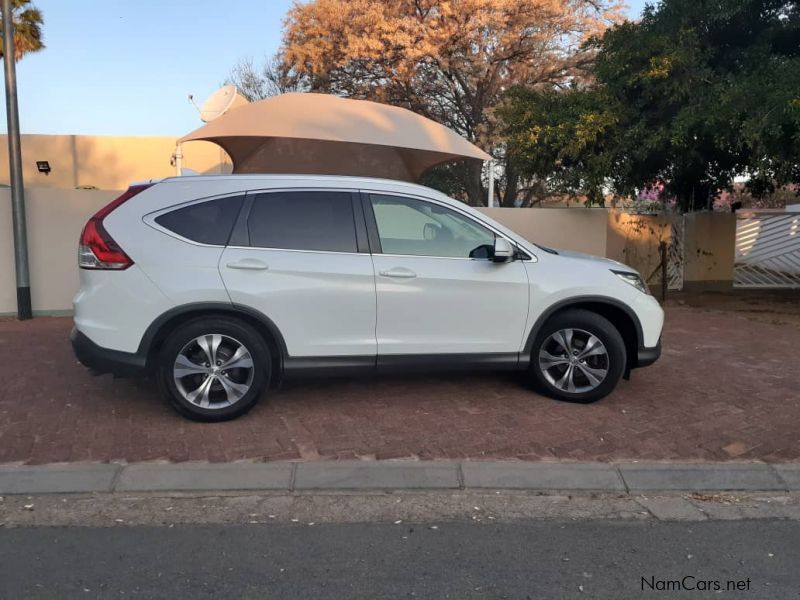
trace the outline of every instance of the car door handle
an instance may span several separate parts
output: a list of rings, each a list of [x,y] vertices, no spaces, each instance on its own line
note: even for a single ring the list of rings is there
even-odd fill
[[[400,267],[382,271],[379,272],[380,275],[384,277],[399,278],[404,278],[408,279],[416,277],[416,273],[409,269]]]
[[[265,263],[256,259],[242,259],[237,261],[227,263],[226,266],[231,269],[250,270],[266,270],[270,267]]]

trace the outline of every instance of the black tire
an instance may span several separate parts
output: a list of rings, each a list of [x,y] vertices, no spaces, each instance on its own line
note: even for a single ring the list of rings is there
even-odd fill
[[[271,374],[271,358],[268,346],[260,335],[250,327],[235,318],[223,317],[200,317],[182,324],[168,336],[161,348],[157,360],[157,378],[160,392],[178,413],[192,420],[210,422],[231,420],[249,411],[259,399],[269,382]],[[246,367],[219,372],[211,376],[217,379],[208,386],[209,407],[203,407],[189,401],[183,394],[209,377],[202,374],[184,376],[178,384],[174,375],[175,362],[182,352],[194,352],[195,356],[207,357],[198,344],[192,345],[195,339],[217,335],[221,337],[215,354],[223,364],[237,348],[236,343],[244,347],[252,360],[252,369]],[[230,381],[247,390],[241,397],[230,401],[226,388],[230,389]],[[225,385],[219,380],[226,376]],[[192,363],[203,362],[201,358]],[[179,385],[184,388],[184,393],[179,389]]]
[[[536,336],[531,353],[530,373],[535,386],[546,395],[559,400],[578,403],[590,403],[602,399],[614,390],[625,369],[626,363],[626,348],[622,337],[614,325],[599,314],[587,310],[577,309],[568,309],[553,316],[544,324]],[[545,370],[540,364],[540,353],[543,349],[550,354],[562,358],[555,352],[563,350],[563,346],[554,341],[551,336],[563,330],[574,330],[574,343],[577,347],[590,334],[599,339],[605,347],[606,356],[588,356],[583,363],[573,365],[571,373],[575,391],[571,391],[561,388],[568,385],[564,377],[570,365],[567,361],[567,352],[563,351],[565,364],[557,364]],[[593,383],[583,367],[592,367],[591,372],[595,374],[605,369],[605,377],[601,379],[599,384]],[[580,391],[593,385],[597,387]],[[576,355],[573,361],[580,361]],[[562,381],[562,386],[554,385]],[[586,364],[587,360],[593,364]]]

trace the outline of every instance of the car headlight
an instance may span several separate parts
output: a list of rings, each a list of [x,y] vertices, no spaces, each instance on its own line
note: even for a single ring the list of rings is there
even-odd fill
[[[612,272],[625,282],[631,285],[640,291],[645,294],[650,294],[649,288],[638,273],[627,271],[620,271],[612,270]]]

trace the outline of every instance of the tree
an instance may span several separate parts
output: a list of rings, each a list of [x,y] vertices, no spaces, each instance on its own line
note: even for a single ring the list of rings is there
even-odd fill
[[[285,64],[280,55],[276,54],[266,59],[261,66],[257,67],[252,59],[244,59],[235,65],[225,82],[236,86],[239,92],[250,102],[256,101],[288,92],[307,91],[307,87],[304,79],[300,78]]]
[[[15,60],[19,61],[26,53],[39,51],[44,48],[41,29],[43,22],[43,17],[40,10],[30,5],[30,0],[12,0],[12,15],[14,27]],[[2,22],[0,19],[0,36],[4,35]],[[0,57],[3,57],[3,49],[0,45]]]
[[[730,188],[736,175],[750,176],[749,187],[758,195],[800,178],[800,13],[796,0],[663,0],[658,6],[647,6],[640,22],[614,26],[596,40],[595,86],[575,86],[565,92],[512,91],[502,112],[511,151],[530,175],[548,180],[554,187],[568,182],[596,200],[602,188],[625,194],[662,181],[666,194],[676,197],[681,209],[707,208],[719,190]]]
[[[507,140],[508,153],[516,171],[524,175],[532,185],[539,184],[534,193],[540,196],[537,200],[550,195],[586,197],[589,204],[602,204],[610,173],[615,170],[611,158],[615,155],[616,129],[619,119],[619,111],[613,99],[600,87],[584,89],[576,87],[560,90],[549,89],[540,91],[518,87],[509,91],[504,104],[497,110],[505,125],[504,134]],[[523,198],[523,205],[529,204],[533,197]]]
[[[305,81],[308,89],[402,106],[446,125],[501,159],[505,158],[502,144],[496,144],[497,122],[492,112],[507,88],[515,84],[558,86],[582,76],[591,59],[591,52],[581,49],[582,41],[599,32],[619,17],[619,7],[610,0],[316,0],[306,3],[296,3],[287,16],[282,53],[283,67]],[[450,182],[453,189],[462,189],[472,205],[484,204],[486,195],[479,165],[456,165],[432,176],[433,180]],[[517,178],[506,164],[504,202],[514,201]]]

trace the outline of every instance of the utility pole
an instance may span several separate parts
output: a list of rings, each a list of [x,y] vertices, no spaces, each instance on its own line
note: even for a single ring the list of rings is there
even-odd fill
[[[22,167],[15,62],[14,33],[11,0],[2,0],[3,51],[7,121],[8,126],[7,130],[12,204],[18,318],[24,320],[32,318],[32,312],[27,243],[27,238]]]
[[[491,160],[486,161],[488,165],[488,188],[487,207],[492,208],[494,205],[494,198],[495,194],[494,190],[495,186],[494,167],[494,160],[490,159]]]

